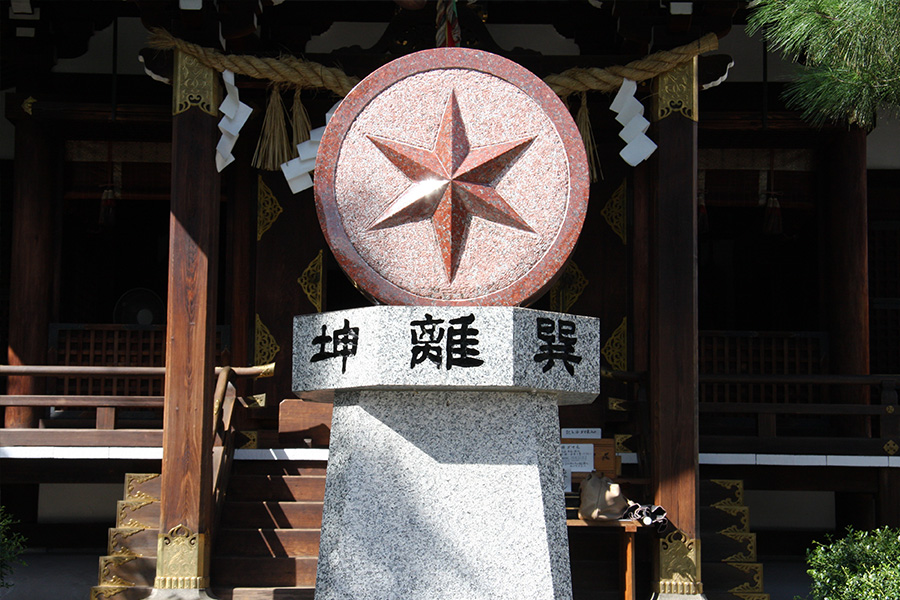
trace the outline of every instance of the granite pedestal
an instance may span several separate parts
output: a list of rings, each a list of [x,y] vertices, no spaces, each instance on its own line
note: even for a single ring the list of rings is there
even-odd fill
[[[590,403],[599,391],[599,325],[596,319],[506,307],[407,307],[381,306],[295,318],[293,390],[301,397],[335,402],[316,588],[316,599],[460,599],[559,600],[572,598],[560,454],[557,403]]]

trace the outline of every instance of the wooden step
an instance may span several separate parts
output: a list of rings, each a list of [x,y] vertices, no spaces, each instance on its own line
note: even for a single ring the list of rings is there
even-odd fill
[[[211,565],[211,583],[213,587],[231,588],[236,587],[309,587],[315,586],[317,558],[307,557],[302,558],[262,557],[230,557],[218,556],[213,559]]]
[[[232,466],[233,477],[244,474],[250,475],[254,474],[271,475],[304,476],[326,476],[327,461],[265,461],[249,460],[247,461],[235,461]]]
[[[699,507],[699,523],[701,538],[705,535],[726,531],[731,532],[749,532],[749,508],[745,506],[720,505],[715,507]]]
[[[126,554],[140,556],[157,556],[158,529],[120,528],[109,528],[107,553],[111,555]]]
[[[267,500],[274,501],[323,501],[325,489],[325,477],[318,475],[242,475],[232,475],[226,497],[230,501]]]
[[[222,526],[233,528],[250,528],[275,529],[279,528],[316,529],[321,527],[323,503],[319,502],[281,502],[249,501],[225,502],[222,520]]]
[[[158,528],[159,524],[160,508],[160,503],[157,501],[141,500],[125,500],[117,502],[117,513],[116,528],[150,529]]]
[[[279,440],[282,444],[299,447],[307,445],[306,440],[311,440],[311,447],[325,447],[329,445],[332,420],[332,404],[306,401],[298,399],[284,399],[279,406],[279,418],[278,422]]]
[[[159,474],[153,473],[126,473],[123,499],[128,500],[147,501],[145,500],[157,501],[160,499],[161,491],[161,478]]]
[[[757,562],[757,541],[755,533],[739,532],[726,532],[724,533],[706,533],[702,539],[702,561],[707,562]]]
[[[135,586],[113,585],[95,586],[91,588],[90,600],[144,600],[152,593],[153,588],[149,586]]]
[[[742,480],[734,480],[716,479],[714,480],[701,480],[699,483],[699,501],[702,506],[710,506],[717,503],[724,502],[737,505],[744,505],[744,485]]]
[[[213,592],[219,600],[314,600],[315,588],[311,586],[305,587],[275,588],[271,587],[263,588],[249,588],[245,587],[229,588],[213,588]]]
[[[156,557],[141,557],[126,555],[101,556],[99,563],[100,568],[99,585],[104,586],[128,585],[153,587],[156,572]]]
[[[702,562],[702,579],[705,592],[719,591],[724,592],[731,592],[738,591],[742,592],[764,593],[763,582],[763,565],[759,563],[748,563]]]
[[[222,529],[218,535],[214,551],[219,555],[263,556],[284,557],[314,557],[319,554],[320,529]]]

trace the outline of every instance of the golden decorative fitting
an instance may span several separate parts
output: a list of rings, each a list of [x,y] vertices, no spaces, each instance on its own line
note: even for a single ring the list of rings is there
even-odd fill
[[[629,439],[634,436],[631,434],[615,434],[614,438],[615,440],[615,451],[618,453],[629,453],[634,452],[628,448],[625,444]]]
[[[760,563],[730,563],[728,565],[752,576],[752,582],[745,582],[729,590],[729,592],[736,593],[744,592],[759,593],[763,593],[763,565]]]
[[[258,448],[258,431],[241,431],[240,433],[247,438],[248,441],[243,444],[239,449],[254,449]]]
[[[569,261],[561,277],[552,287],[550,291],[550,310],[556,312],[568,312],[581,295],[588,284],[588,280],[574,261]]]
[[[621,324],[612,332],[601,350],[601,355],[606,359],[608,364],[615,370],[622,371],[627,371],[627,317],[623,317]]]
[[[659,121],[675,113],[679,113],[690,120],[698,121],[697,105],[698,101],[697,70],[697,57],[692,60],[679,65],[671,70],[658,76],[654,81],[654,95],[656,106],[654,113],[655,120]]]
[[[177,525],[164,534],[160,534],[158,540],[157,569],[154,587],[158,589],[203,589],[209,587],[209,550],[205,534],[195,533],[183,525]]]
[[[323,292],[323,259],[324,255],[323,250],[320,249],[317,255],[308,265],[297,280],[306,296],[317,312],[322,312]]]
[[[275,357],[280,350],[280,348],[270,331],[261,320],[257,312],[256,317],[255,339],[256,337],[255,364],[260,365],[265,365],[269,363],[273,363]]]
[[[22,110],[28,115],[32,115],[33,106],[37,100],[34,97],[30,96],[24,100],[21,106]]]
[[[770,594],[763,592],[739,592],[732,592],[733,595],[743,600],[771,600]]]
[[[266,403],[266,394],[262,394],[250,395],[246,396],[246,408],[260,408],[265,407]]]
[[[885,407],[885,412],[888,414],[893,414],[895,411],[895,407],[891,405],[889,405]]]
[[[733,490],[735,500],[731,503],[735,505],[744,505],[744,493],[743,480],[735,480],[713,479],[711,482],[727,490]]]
[[[92,586],[90,600],[107,600],[112,599],[116,596],[124,592],[133,586],[115,586],[104,585],[100,586]]]
[[[623,245],[627,245],[627,219],[626,202],[627,194],[626,181],[628,180],[623,179],[622,183],[613,193],[602,210],[601,214],[611,228],[621,240]]]
[[[614,411],[628,412],[625,406],[625,401],[624,399],[609,397],[608,400],[608,409]]]
[[[262,176],[258,175],[258,204],[257,241],[261,240],[262,236],[272,225],[284,210],[278,201],[275,195],[264,181]]]
[[[723,562],[753,562],[757,561],[757,541],[755,533],[737,532],[728,532],[720,534],[746,546],[745,550],[734,554],[724,559]]]
[[[891,456],[895,455],[900,448],[897,443],[893,440],[889,440],[883,447],[886,453]]]
[[[205,66],[194,57],[176,50],[175,54],[173,96],[173,115],[178,115],[195,106],[204,112],[212,116],[218,116],[218,73],[212,69]]]
[[[143,507],[154,502],[153,500],[144,499],[142,500],[131,500],[119,501],[117,504],[117,515],[116,528],[154,529],[152,525],[146,524],[138,521],[127,515]]]
[[[99,582],[101,586],[133,587],[135,584],[122,578],[117,574],[113,572],[113,568],[121,566],[136,559],[136,555],[131,555],[119,554],[121,555],[107,556],[100,557],[100,569]]]
[[[133,551],[124,545],[125,540],[145,530],[138,528],[114,528],[109,530],[108,549],[108,555],[124,555],[139,556]]]
[[[659,579],[656,591],[660,593],[681,594],[703,594],[703,589],[701,579],[700,540],[687,538],[681,531],[676,530],[659,540]]]
[[[718,533],[725,535],[729,533],[749,533],[749,507],[723,503],[717,503],[711,506],[730,515],[739,518],[740,525],[731,525],[720,531]]]
[[[255,379],[273,377],[275,373],[276,362],[272,362],[262,365],[256,365],[262,369]]]
[[[148,481],[158,478],[160,474],[144,474],[126,473],[125,478],[125,500],[138,500],[159,501],[160,499],[141,490],[134,489],[139,485]]]

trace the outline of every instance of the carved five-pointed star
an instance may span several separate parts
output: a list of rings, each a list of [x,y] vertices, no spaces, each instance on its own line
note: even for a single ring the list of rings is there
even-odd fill
[[[371,135],[366,137],[413,182],[370,226],[371,231],[431,219],[447,278],[452,282],[456,275],[467,239],[470,225],[474,216],[528,232],[535,232],[499,194],[494,187],[500,174],[514,163],[535,138],[527,138],[470,149],[455,93],[452,91],[442,118],[434,148],[430,150],[400,142]]]

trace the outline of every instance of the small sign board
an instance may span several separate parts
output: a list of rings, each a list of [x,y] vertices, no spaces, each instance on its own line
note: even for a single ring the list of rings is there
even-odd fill
[[[602,439],[602,428],[561,428],[561,438],[566,439]]]
[[[561,444],[562,467],[572,472],[591,472],[594,468],[594,446],[591,444]]]

